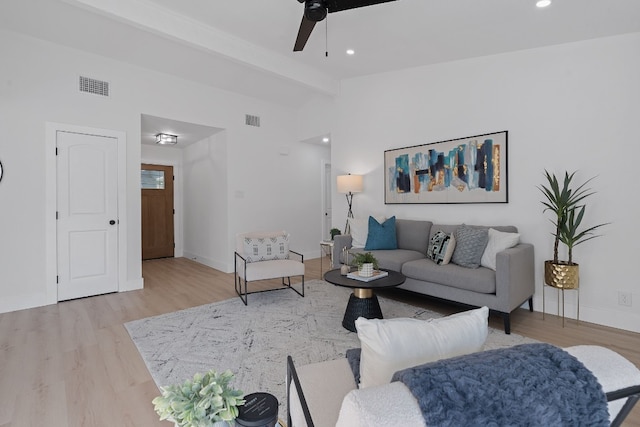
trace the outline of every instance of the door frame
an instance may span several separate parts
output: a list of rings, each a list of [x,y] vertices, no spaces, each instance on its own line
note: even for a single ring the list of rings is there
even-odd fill
[[[332,196],[332,186],[327,184],[327,178],[331,179],[330,175],[328,178],[326,173],[327,167],[331,168],[331,162],[322,158],[321,163],[321,180],[321,190],[321,226],[320,228],[321,232],[320,241],[329,239],[329,232],[332,227],[333,221],[333,211],[332,216],[331,223],[328,227],[330,229],[325,230],[326,219],[325,218],[325,214],[330,201],[326,199],[327,195],[330,199]],[[329,180],[330,184],[333,181]],[[330,187],[327,189],[326,187]]]
[[[144,153],[139,164],[153,164],[161,166],[172,166],[174,175],[174,200],[173,200],[175,212],[174,217],[174,240],[175,244],[174,253],[174,258],[183,257],[184,255],[183,230],[183,213],[184,209],[183,205],[182,178],[182,165],[180,162],[169,160],[161,160],[151,156],[144,157]]]
[[[117,140],[117,162],[118,168],[117,181],[117,207],[119,223],[118,232],[118,279],[117,288],[120,292],[126,284],[127,258],[127,227],[128,223],[126,213],[126,132],[51,122],[45,122],[45,192],[46,196],[45,209],[45,239],[46,275],[45,279],[46,285],[46,304],[54,304],[58,302],[57,281],[57,227],[56,223],[57,197],[57,177],[56,150],[57,132],[79,133],[113,138]]]

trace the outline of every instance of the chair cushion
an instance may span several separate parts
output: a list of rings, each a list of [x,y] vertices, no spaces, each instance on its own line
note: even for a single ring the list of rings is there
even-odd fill
[[[305,267],[303,263],[298,260],[287,259],[285,260],[273,260],[249,263],[246,264],[246,280],[251,281],[285,277],[300,276],[305,274]],[[244,279],[244,268],[239,267],[237,271],[239,276]]]

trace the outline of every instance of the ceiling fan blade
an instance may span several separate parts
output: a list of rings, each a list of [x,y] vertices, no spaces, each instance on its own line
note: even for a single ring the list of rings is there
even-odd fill
[[[315,26],[316,22],[310,20],[303,16],[296,41],[295,42],[293,51],[295,52],[303,50],[309,38],[311,33]]]
[[[331,13],[338,12],[340,11],[357,8],[364,7],[387,2],[395,1],[397,0],[328,0],[326,1],[328,12]]]

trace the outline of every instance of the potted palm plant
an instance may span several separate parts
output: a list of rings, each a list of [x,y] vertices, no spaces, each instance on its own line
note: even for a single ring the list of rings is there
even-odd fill
[[[549,211],[553,213],[552,223],[555,230],[552,234],[554,238],[553,259],[545,261],[545,283],[556,288],[571,289],[579,288],[579,265],[573,261],[573,248],[577,245],[598,237],[593,231],[609,223],[600,224],[584,229],[580,229],[586,210],[585,199],[596,193],[585,186],[595,177],[593,177],[575,188],[571,187],[572,181],[576,172],[571,173],[565,172],[562,186],[555,175],[545,170],[547,185],[542,185],[538,187],[545,197],[542,203],[544,207],[543,212]],[[567,246],[568,260],[560,260],[558,252],[560,242]]]
[[[379,268],[377,260],[371,252],[364,253],[355,253],[352,263],[358,267],[358,275],[365,277],[370,277],[374,274],[372,273]]]
[[[154,409],[160,416],[160,420],[168,420],[174,422],[177,427],[228,427],[232,426],[239,413],[238,407],[245,403],[242,391],[233,389],[229,384],[233,377],[233,373],[228,370],[222,373],[217,373],[214,369],[204,374],[195,374],[192,380],[188,379],[182,384],[161,387],[162,395],[153,399]]]

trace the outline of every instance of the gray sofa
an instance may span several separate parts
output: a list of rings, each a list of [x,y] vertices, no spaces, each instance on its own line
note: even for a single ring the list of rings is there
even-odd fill
[[[426,256],[427,248],[431,237],[439,230],[452,234],[459,225],[441,224],[434,224],[430,221],[416,220],[396,219],[396,231],[398,250],[377,250],[371,251],[378,261],[380,268],[402,272],[408,278],[399,288],[434,297],[476,307],[486,306],[503,317],[505,333],[510,334],[510,313],[528,300],[530,312],[533,310],[534,278],[534,246],[527,243],[520,243],[516,246],[498,253],[496,259],[496,271],[486,267],[468,268],[451,263],[444,265],[438,265]],[[346,247],[352,253],[366,251],[362,249],[351,248],[351,235],[337,235],[334,239],[333,268],[337,268],[342,261],[342,249]],[[488,227],[504,232],[518,232],[515,226],[492,226]]]

